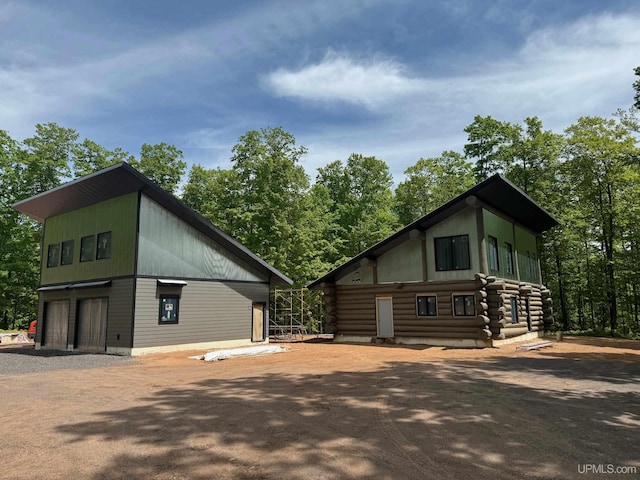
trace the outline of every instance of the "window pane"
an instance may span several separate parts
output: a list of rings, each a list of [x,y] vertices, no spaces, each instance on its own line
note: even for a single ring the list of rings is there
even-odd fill
[[[452,246],[450,237],[446,237],[442,238],[435,238],[436,271],[444,271],[453,269],[452,258]]]
[[[513,256],[513,249],[511,244],[507,242],[505,242],[506,258],[506,270],[508,274],[514,274],[515,272]]]
[[[489,236],[488,249],[489,264],[489,268],[494,271],[499,271],[498,250],[498,241],[496,237]]]
[[[518,317],[518,313],[517,300],[515,296],[511,296],[513,297],[510,297],[511,311],[511,320],[513,324],[519,323]]]
[[[87,236],[81,239],[81,243],[80,262],[93,261],[95,254],[95,235]]]
[[[454,266],[452,267],[456,270],[465,270],[470,268],[469,247],[468,235],[461,235],[463,236],[452,237],[452,246],[454,258],[453,261]]]
[[[475,314],[475,299],[473,295],[468,295],[464,297],[465,307],[465,315],[470,316],[476,315]]]
[[[427,314],[430,316],[437,316],[437,301],[435,296],[430,296],[428,297],[427,298]]]
[[[465,315],[464,304],[464,297],[462,296],[455,296],[453,297],[454,303],[454,312],[455,316],[463,316]]]
[[[427,314],[427,300],[426,302],[427,297],[423,296],[418,296],[417,299],[417,308],[418,316],[426,316]]]
[[[62,242],[61,265],[68,265],[73,263],[74,243],[73,239],[71,240]]]
[[[53,267],[58,266],[60,251],[60,244],[51,244],[48,246],[47,263],[47,267]]]
[[[98,234],[97,239],[97,254],[96,259],[106,259],[111,257],[111,232],[106,232],[104,233]]]

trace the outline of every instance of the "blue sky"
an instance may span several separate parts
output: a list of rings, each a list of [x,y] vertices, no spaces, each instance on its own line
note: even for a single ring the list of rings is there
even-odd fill
[[[560,131],[584,115],[607,116],[632,104],[633,68],[640,65],[640,4],[637,0],[471,1],[392,0],[288,1],[115,1],[0,1],[0,128],[19,140],[32,136],[36,123],[57,122],[108,148],[120,147],[137,155],[143,143],[167,142],[181,148],[188,163],[228,169],[231,148],[245,131],[280,125],[310,150],[303,163],[313,179],[316,168],[355,152],[378,157],[388,162],[396,182],[402,181],[403,171],[422,157],[436,156],[448,149],[462,151],[466,136],[462,130],[477,114],[520,123],[527,116],[539,116],[546,128]]]

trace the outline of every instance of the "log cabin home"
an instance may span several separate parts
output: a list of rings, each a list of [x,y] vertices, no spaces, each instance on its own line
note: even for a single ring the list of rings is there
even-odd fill
[[[275,285],[291,285],[291,280],[126,163],[121,163],[16,203],[13,208],[43,224],[38,313],[38,327],[35,338],[35,348],[133,355],[162,351],[232,347],[267,342],[269,290]]]
[[[495,175],[356,256],[310,284],[309,289],[322,289],[324,293],[325,321],[328,333],[333,333],[335,341],[417,344],[459,347],[487,347],[539,337],[553,321],[552,303],[549,290],[542,284],[538,247],[538,235],[559,223],[521,190],[500,175]]]

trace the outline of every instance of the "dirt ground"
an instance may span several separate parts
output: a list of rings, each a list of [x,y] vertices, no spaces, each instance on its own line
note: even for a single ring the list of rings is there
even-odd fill
[[[151,355],[117,366],[87,370],[61,370],[1,377],[0,398],[3,414],[0,424],[0,478],[15,479],[338,479],[346,478],[423,479],[603,478],[580,473],[590,469],[636,466],[638,474],[619,474],[615,478],[640,477],[640,342],[575,337],[538,351],[522,352],[514,344],[496,349],[472,350],[393,346],[349,345],[317,341],[280,344],[290,349],[285,353],[211,363],[187,359],[196,352]]]

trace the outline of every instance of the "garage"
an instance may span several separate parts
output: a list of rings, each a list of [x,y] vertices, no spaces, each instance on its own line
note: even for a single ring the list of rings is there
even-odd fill
[[[62,300],[60,301],[51,301],[46,303],[46,309],[44,327],[44,346],[57,349],[66,349],[67,345],[69,318],[69,300]]]
[[[106,335],[108,304],[108,297],[92,298],[79,300],[77,311],[78,316],[76,342],[76,349],[80,351],[89,352],[104,352],[106,348]]]

